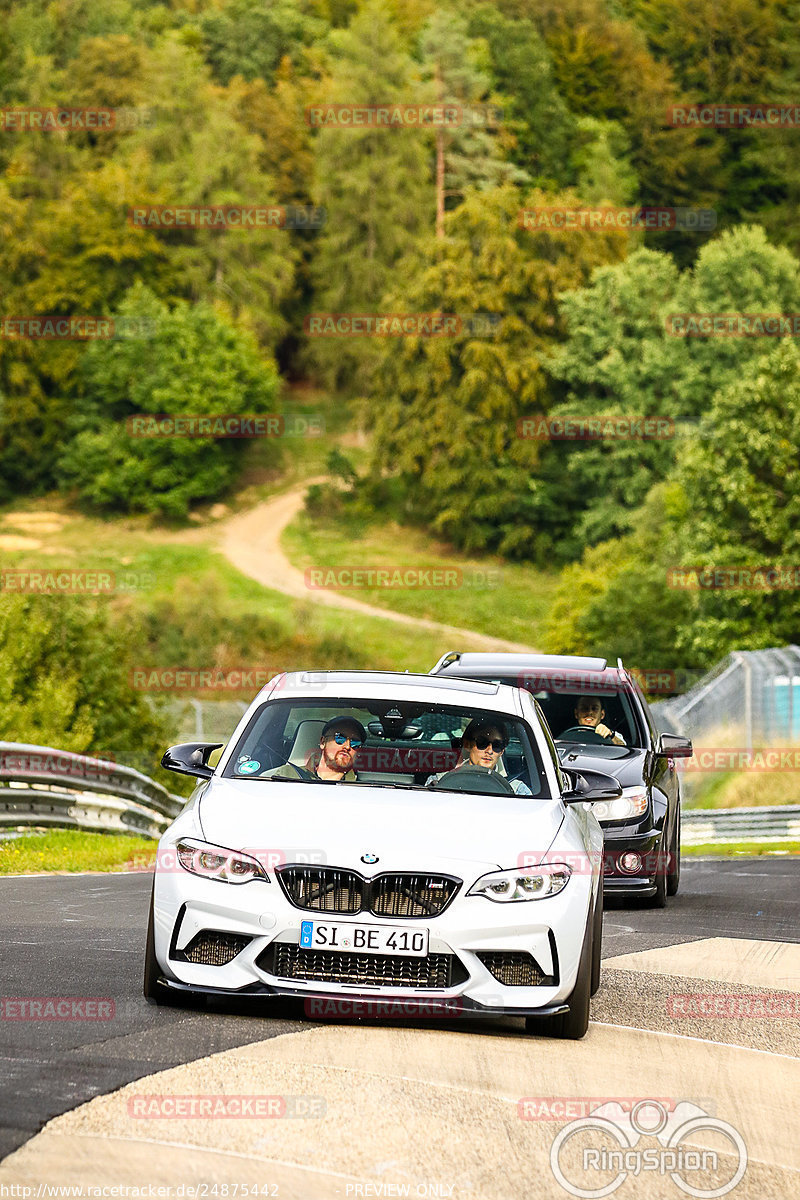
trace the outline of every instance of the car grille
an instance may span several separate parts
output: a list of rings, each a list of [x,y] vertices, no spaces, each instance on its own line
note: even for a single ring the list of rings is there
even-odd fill
[[[278,878],[289,900],[297,907],[307,910],[351,914],[366,911],[378,916],[418,919],[435,917],[442,913],[456,894],[462,881],[450,876],[409,873],[386,873],[369,880],[354,871],[322,866],[287,866],[278,870]]]
[[[228,964],[253,940],[249,936],[202,929],[183,950],[176,953],[174,957],[196,964],[214,966],[222,966]]]
[[[430,954],[424,957],[414,956],[390,956],[303,949],[295,943],[274,942],[258,958],[257,965],[267,973],[281,978],[329,983],[421,989],[446,989],[465,981],[469,977],[459,958],[450,954]]]
[[[504,951],[492,952],[477,952],[478,958],[497,981],[506,986],[553,986],[555,981],[552,976],[546,976],[533,956],[527,952],[515,951]]]

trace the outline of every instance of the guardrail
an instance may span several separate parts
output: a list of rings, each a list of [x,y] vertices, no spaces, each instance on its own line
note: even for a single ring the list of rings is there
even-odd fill
[[[720,809],[682,809],[681,845],[688,846],[709,843],[719,843],[744,841],[765,842],[800,841],[800,806],[765,806],[759,807]]]
[[[185,799],[170,793],[161,785],[135,769],[104,760],[47,747],[0,741],[0,828],[43,827],[79,828],[99,832],[126,832],[157,838],[185,804]]]

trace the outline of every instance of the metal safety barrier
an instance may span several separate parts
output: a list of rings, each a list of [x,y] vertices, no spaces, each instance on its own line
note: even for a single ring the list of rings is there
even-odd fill
[[[688,846],[710,843],[719,843],[747,841],[767,843],[771,842],[800,841],[800,806],[765,806],[722,809],[682,809],[681,845]]]
[[[127,832],[157,839],[187,801],[135,769],[104,760],[47,747],[0,741],[0,828],[52,827],[77,828],[101,832]]]

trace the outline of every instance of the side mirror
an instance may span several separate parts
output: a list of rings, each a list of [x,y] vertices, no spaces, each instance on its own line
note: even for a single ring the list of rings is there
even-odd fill
[[[693,756],[693,746],[691,740],[680,736],[666,733],[662,733],[659,737],[656,749],[656,754],[664,756],[687,758]]]
[[[571,789],[562,795],[562,799],[565,804],[579,803],[584,801],[605,800],[614,799],[622,795],[622,787],[616,779],[604,773],[584,769],[580,771],[564,771],[572,785]]]
[[[208,759],[214,750],[219,749],[225,743],[186,743],[170,747],[165,753],[161,761],[161,767],[180,773],[205,779],[211,778],[214,770],[208,764]]]

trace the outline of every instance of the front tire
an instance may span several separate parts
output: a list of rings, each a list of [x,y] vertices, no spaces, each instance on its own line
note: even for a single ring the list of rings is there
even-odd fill
[[[148,1004],[162,1006],[175,1006],[176,1000],[173,993],[158,982],[161,972],[155,952],[154,929],[154,885],[151,894],[145,952],[143,987],[143,995]]]
[[[584,1037],[588,1029],[593,960],[593,936],[594,914],[587,919],[578,972],[575,985],[566,1002],[569,1007],[568,1013],[542,1018],[526,1017],[526,1032],[562,1039],[578,1040]]]
[[[678,803],[676,814],[674,831],[670,853],[670,870],[667,875],[667,896],[673,896],[678,893],[680,881],[681,861],[680,857],[681,811]]]

